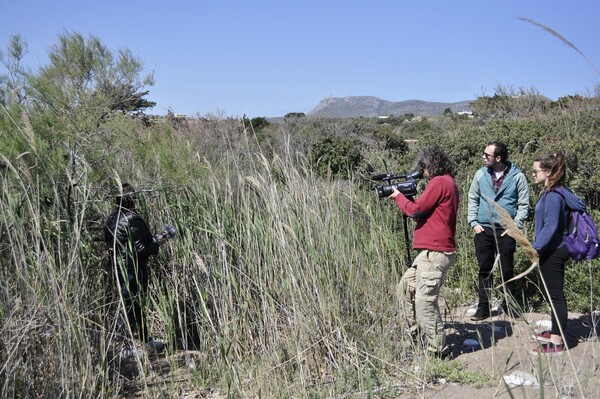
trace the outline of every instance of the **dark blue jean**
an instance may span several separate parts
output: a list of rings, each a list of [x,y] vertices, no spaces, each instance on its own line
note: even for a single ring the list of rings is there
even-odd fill
[[[544,297],[550,301],[554,310],[551,309],[551,317],[552,323],[551,334],[561,335],[560,330],[566,331],[568,316],[567,302],[564,293],[564,285],[565,265],[569,257],[567,249],[563,246],[544,254],[540,258],[540,272],[550,296],[549,299],[546,290],[542,287]]]
[[[478,282],[479,290],[479,307],[489,307],[491,296],[491,292],[493,285],[492,271],[496,255],[500,253],[500,267],[503,281],[511,279],[514,275],[514,253],[516,249],[516,243],[514,239],[507,235],[502,236],[504,230],[500,229],[495,230],[490,227],[484,227],[484,231],[474,236],[475,252],[479,267]],[[512,294],[512,290],[513,284],[507,284],[507,291]]]

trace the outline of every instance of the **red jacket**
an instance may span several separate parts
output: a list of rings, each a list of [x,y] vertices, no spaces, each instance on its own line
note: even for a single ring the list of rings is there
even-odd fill
[[[422,194],[413,202],[408,199],[401,193],[395,198],[396,204],[406,215],[416,220],[413,241],[413,248],[450,252],[456,251],[455,237],[456,221],[459,199],[458,189],[451,175],[435,176],[430,180]]]

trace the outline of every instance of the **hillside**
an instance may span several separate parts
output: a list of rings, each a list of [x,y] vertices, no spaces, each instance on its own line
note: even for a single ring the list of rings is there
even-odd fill
[[[410,113],[422,116],[433,116],[442,114],[445,109],[449,108],[454,112],[470,110],[469,105],[471,101],[462,101],[453,103],[435,102],[430,102],[419,100],[411,100],[396,102],[387,101],[373,96],[352,96],[348,97],[329,97],[324,99],[313,109],[307,114],[311,116],[334,117],[375,117],[383,115],[389,115],[400,116]]]

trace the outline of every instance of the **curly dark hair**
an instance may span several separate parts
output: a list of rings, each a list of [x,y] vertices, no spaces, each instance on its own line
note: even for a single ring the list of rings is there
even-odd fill
[[[453,167],[453,163],[446,153],[437,146],[434,145],[423,149],[420,153],[416,163],[418,168],[421,170],[427,169],[431,178],[448,174],[454,176]]]

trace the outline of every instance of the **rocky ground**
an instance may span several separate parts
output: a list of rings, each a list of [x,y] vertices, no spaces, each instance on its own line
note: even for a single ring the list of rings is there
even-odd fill
[[[528,351],[537,345],[531,336],[537,332],[548,329],[549,315],[536,313],[526,313],[516,319],[494,312],[491,318],[478,322],[471,321],[470,316],[475,310],[471,307],[458,307],[445,316],[448,335],[446,340],[452,349],[452,358],[445,360],[465,370],[481,374],[484,384],[464,384],[442,380],[411,390],[402,389],[401,398],[434,398],[438,399],[491,398],[600,398],[600,379],[597,375],[600,368],[599,320],[593,320],[590,315],[570,313],[566,339],[571,349],[559,356],[533,356]],[[205,361],[201,352],[182,351],[170,356],[155,354],[151,351],[138,362],[130,359],[121,361],[120,370],[124,397],[148,397],[147,392],[152,397],[163,397],[160,392],[178,392],[181,398],[214,398],[221,397],[216,391],[196,389],[191,379],[194,370]],[[143,379],[136,372],[141,367],[149,371]]]

